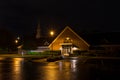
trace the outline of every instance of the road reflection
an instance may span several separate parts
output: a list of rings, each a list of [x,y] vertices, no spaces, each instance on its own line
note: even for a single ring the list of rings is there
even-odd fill
[[[76,67],[77,60],[69,60],[65,61],[67,60],[61,60],[63,61],[53,62],[47,63],[46,66],[41,67],[40,65],[39,70],[40,71],[42,67],[43,72],[42,75],[44,76],[42,80],[71,80],[72,78],[75,74],[72,73],[75,72],[77,70]],[[41,80],[41,78],[39,79]]]
[[[13,65],[11,66],[12,70],[11,74],[12,74],[11,78],[13,79],[11,80],[19,80],[20,79],[21,80],[22,78],[22,74],[23,68],[24,58],[13,58]],[[13,77],[13,75],[14,75],[14,76]]]
[[[23,58],[2,58],[2,60],[0,59],[1,60],[0,63],[0,80],[8,80],[6,79],[11,80],[18,80],[22,78],[21,74],[22,74],[21,70],[22,72],[22,64]]]
[[[0,80],[95,80],[99,79],[100,80],[104,79],[104,76],[107,76],[108,80],[110,76],[108,75],[114,75],[115,71],[113,69],[111,73],[108,73],[111,71],[105,72],[107,71],[103,69],[107,69],[105,66],[105,68],[95,63],[95,64],[88,62],[90,63],[81,64],[80,61],[81,63],[80,59],[72,59],[74,60],[67,59],[54,62],[33,62],[28,59],[24,58],[0,58]],[[117,75],[116,73],[115,75]]]
[[[84,73],[79,72],[78,63],[79,65],[78,60],[64,60],[53,62],[36,62],[38,63],[33,62],[29,62],[29,59],[28,61],[23,58],[9,58],[11,59],[5,58],[7,59],[0,59],[3,61],[0,61],[0,80],[78,80],[82,77],[79,76],[83,74]]]

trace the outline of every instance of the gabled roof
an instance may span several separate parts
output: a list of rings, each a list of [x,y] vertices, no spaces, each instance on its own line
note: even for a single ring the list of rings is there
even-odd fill
[[[49,46],[49,47],[61,36],[64,32],[68,30],[81,40],[88,46],[91,46],[84,40],[76,33],[68,26],[66,26],[62,32],[57,36]]]

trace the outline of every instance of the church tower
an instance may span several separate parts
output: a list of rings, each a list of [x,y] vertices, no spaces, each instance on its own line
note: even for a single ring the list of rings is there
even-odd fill
[[[39,39],[41,36],[40,24],[40,22],[38,22],[36,33],[36,39]]]

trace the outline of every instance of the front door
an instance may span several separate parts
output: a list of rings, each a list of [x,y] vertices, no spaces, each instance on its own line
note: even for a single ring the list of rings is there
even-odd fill
[[[72,54],[72,43],[63,43],[62,45],[61,54],[64,56],[70,56],[68,55]]]

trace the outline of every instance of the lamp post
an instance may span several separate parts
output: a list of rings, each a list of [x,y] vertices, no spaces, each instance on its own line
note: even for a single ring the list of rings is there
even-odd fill
[[[17,37],[15,40],[15,44],[18,45],[20,38],[21,37]]]
[[[53,38],[54,32],[54,31],[50,31],[50,34]]]
[[[54,30],[50,31],[50,36],[53,37],[54,35],[54,31],[52,31]],[[52,46],[52,49],[51,49],[53,52],[53,42],[51,46]],[[52,55],[53,57],[53,54]]]
[[[22,45],[20,45],[20,37],[18,37],[15,39],[15,43],[17,47],[18,54],[22,53],[21,52]]]

